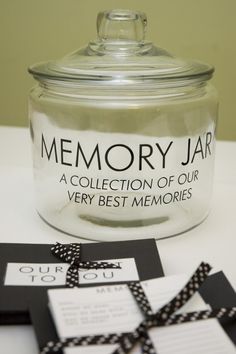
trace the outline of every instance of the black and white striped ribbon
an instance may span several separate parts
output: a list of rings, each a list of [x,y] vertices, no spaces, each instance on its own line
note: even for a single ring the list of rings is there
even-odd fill
[[[152,312],[151,306],[144,292],[140,282],[131,282],[128,286],[145,318],[135,330],[131,333],[113,333],[105,335],[86,336],[73,338],[70,338],[56,342],[50,342],[42,349],[41,354],[61,353],[62,349],[68,347],[107,344],[118,344],[118,347],[110,354],[127,354],[139,342],[141,346],[143,354],[157,354],[156,350],[148,334],[148,330],[154,327],[166,326],[199,320],[202,320],[211,318],[236,320],[236,307],[190,312],[191,313],[176,314],[174,313],[178,310],[193,296],[207,277],[211,268],[207,263],[201,263],[193,275],[181,291],[167,304],[155,313]]]
[[[113,263],[101,261],[81,261],[81,243],[72,243],[68,245],[64,245],[57,243],[51,247],[52,254],[62,261],[70,264],[66,274],[66,286],[71,288],[79,286],[79,274],[78,270],[81,269],[120,269],[120,266]]]

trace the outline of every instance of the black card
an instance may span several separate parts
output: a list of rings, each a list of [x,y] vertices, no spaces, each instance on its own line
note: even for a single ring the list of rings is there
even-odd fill
[[[28,307],[28,301],[35,301],[41,308],[46,302],[40,300],[44,299],[46,301],[46,291],[49,287],[63,287],[64,285],[55,285],[55,281],[62,271],[61,261],[51,254],[51,245],[39,244],[0,244],[0,324],[27,324],[31,323]],[[156,244],[154,239],[142,240],[81,244],[81,261],[108,260],[123,260],[122,266],[127,267],[128,272],[136,272],[140,280],[145,280],[157,277],[163,276],[163,272],[161,263]],[[85,286],[112,283],[117,283],[128,282],[112,279],[112,271],[106,270],[107,278],[103,281],[95,282],[95,273],[84,273],[82,278],[87,276]]]
[[[236,307],[236,293],[226,277],[222,271],[214,274],[207,278],[203,285],[202,285],[200,289],[200,293],[205,302],[209,304],[214,309],[224,307]],[[220,321],[224,329],[235,345],[236,345],[236,321]]]

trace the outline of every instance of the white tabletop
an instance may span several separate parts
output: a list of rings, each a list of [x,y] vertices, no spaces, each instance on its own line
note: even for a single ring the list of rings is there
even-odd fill
[[[223,269],[236,290],[236,210],[235,206],[236,196],[236,142],[229,142],[217,141],[214,188],[212,210],[208,218],[199,226],[179,236],[163,240],[157,241],[158,247],[166,275],[182,272],[193,269],[202,260],[209,262],[216,269]],[[33,183],[31,162],[30,139],[28,130],[23,128],[16,128],[0,127],[0,212],[1,216],[0,229],[0,242],[37,243],[74,242],[79,240],[53,229],[42,221],[38,216],[34,207]],[[0,332],[1,354],[36,354],[38,350],[32,326],[0,326]]]

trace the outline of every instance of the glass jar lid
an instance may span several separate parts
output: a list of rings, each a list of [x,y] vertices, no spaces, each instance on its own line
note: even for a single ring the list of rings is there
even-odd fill
[[[109,85],[148,84],[173,82],[176,85],[188,85],[190,80],[199,81],[208,80],[212,75],[214,68],[207,64],[196,61],[184,60],[176,57],[169,53],[165,50],[156,46],[151,42],[145,40],[145,35],[147,23],[147,19],[145,14],[140,12],[125,10],[113,10],[99,13],[97,19],[97,40],[89,42],[87,46],[67,55],[61,59],[54,61],[45,62],[33,65],[29,68],[29,72],[38,80],[43,81],[48,81],[70,82],[82,84],[100,84],[105,83]]]

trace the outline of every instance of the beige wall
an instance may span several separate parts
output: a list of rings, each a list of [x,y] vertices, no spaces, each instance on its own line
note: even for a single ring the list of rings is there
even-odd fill
[[[56,58],[81,46],[95,37],[95,22],[97,12],[104,9],[121,8],[139,9],[147,13],[149,24],[148,37],[159,45],[165,48],[179,56],[198,59],[213,64],[216,68],[216,72],[213,82],[219,91],[220,99],[220,117],[218,131],[218,139],[236,140],[236,0],[117,0],[0,0],[0,76],[1,80],[0,125],[27,125],[27,95],[30,88],[33,84],[33,79],[27,74],[27,66],[35,62]]]

